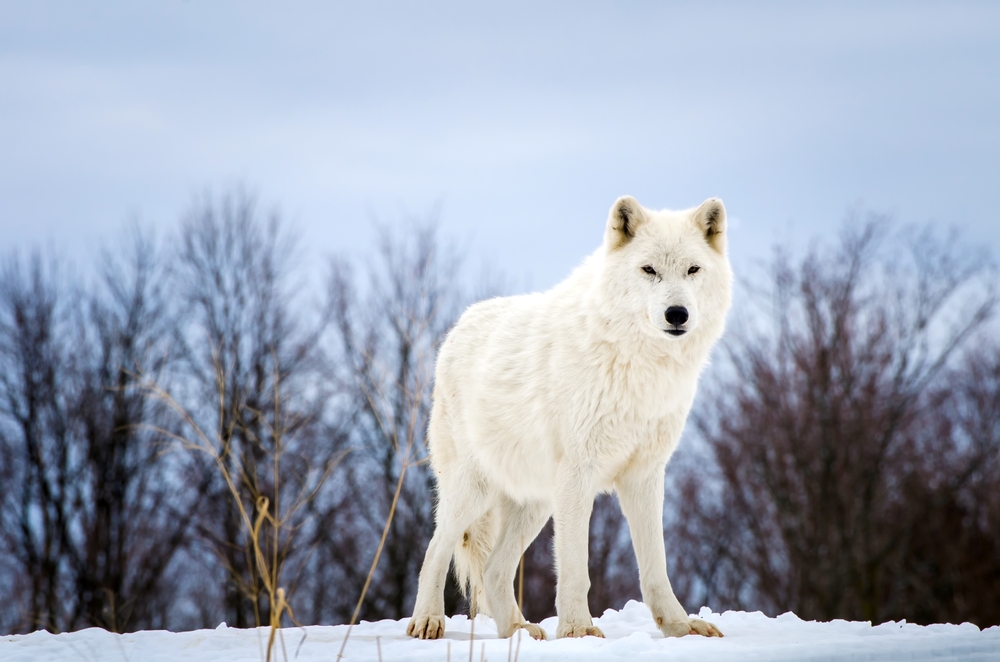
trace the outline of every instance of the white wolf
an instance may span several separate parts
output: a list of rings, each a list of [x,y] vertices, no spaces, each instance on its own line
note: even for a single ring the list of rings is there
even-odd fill
[[[513,580],[520,556],[551,515],[555,525],[558,637],[602,636],[588,609],[588,527],[594,500],[599,491],[615,491],[628,522],[639,569],[642,597],[664,635],[722,635],[711,623],[689,618],[673,591],[667,575],[662,523],[665,465],[675,449],[694,398],[698,378],[713,344],[720,337],[731,298],[731,273],[727,257],[725,208],[717,198],[685,211],[651,211],[627,195],[611,206],[602,246],[561,283],[548,292],[492,299],[470,306],[447,336],[437,358],[433,404],[428,431],[430,458],[439,488],[436,527],[422,566],[414,613],[406,631],[412,636],[433,639],[444,635],[443,587],[453,554],[460,582],[468,592],[474,610],[494,617],[501,638],[523,627],[535,638],[546,637],[540,626],[526,622],[514,599]]]

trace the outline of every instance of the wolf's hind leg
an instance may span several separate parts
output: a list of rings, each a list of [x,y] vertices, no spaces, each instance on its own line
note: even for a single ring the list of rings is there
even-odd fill
[[[549,509],[539,503],[519,504],[504,496],[500,504],[501,519],[500,534],[486,562],[484,573],[485,595],[490,612],[497,624],[498,636],[502,638],[510,637],[516,629],[523,628],[535,639],[545,639],[545,633],[540,626],[527,622],[518,608],[513,587],[513,581],[522,553],[538,534],[550,515]]]
[[[456,545],[462,537],[466,528],[492,506],[486,495],[469,487],[452,491],[442,484],[439,494],[440,498],[436,518],[435,531],[427,549],[420,574],[413,616],[407,626],[407,635],[423,639],[437,639],[444,635],[445,616],[444,611],[444,587],[450,562]]]

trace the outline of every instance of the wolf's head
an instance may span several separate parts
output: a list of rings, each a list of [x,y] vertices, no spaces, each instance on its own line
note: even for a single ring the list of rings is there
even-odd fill
[[[616,308],[616,318],[629,320],[637,330],[667,342],[709,334],[713,341],[721,333],[725,315],[730,305],[731,273],[727,256],[726,212],[721,200],[712,197],[696,208],[680,211],[654,211],[643,208],[632,196],[622,196],[611,207],[605,233],[602,287],[606,298]]]

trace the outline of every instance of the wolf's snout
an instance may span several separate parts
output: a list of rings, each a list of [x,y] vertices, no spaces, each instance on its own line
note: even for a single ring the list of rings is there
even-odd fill
[[[665,311],[665,316],[667,323],[673,326],[680,326],[687,322],[689,315],[686,307],[672,306]]]

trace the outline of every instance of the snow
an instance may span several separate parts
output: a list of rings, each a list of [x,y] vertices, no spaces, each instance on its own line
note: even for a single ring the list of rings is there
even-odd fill
[[[981,630],[972,624],[918,626],[900,621],[873,626],[866,622],[805,622],[790,612],[772,619],[758,612],[726,612],[719,615],[704,607],[698,616],[719,626],[726,636],[720,640],[693,636],[676,639],[664,638],[657,630],[645,605],[632,601],[620,611],[609,610],[595,621],[607,637],[537,641],[522,635],[517,660],[657,660],[709,662],[724,661],[959,660],[1000,662],[1000,626]],[[217,629],[186,632],[149,631],[118,635],[96,628],[56,635],[45,632],[0,637],[0,661],[31,662],[53,660],[156,662],[260,661],[264,659],[268,635],[267,628],[241,630],[220,625]],[[430,660],[444,662],[449,655],[457,662],[470,659],[470,620],[464,616],[448,618],[444,640],[422,642],[405,636],[406,621],[363,622],[353,628],[343,659],[350,661],[377,661],[379,644],[383,660]],[[334,662],[348,627],[344,626],[312,626],[282,630],[288,660]],[[492,620],[477,617],[471,659],[501,662],[514,659],[517,640],[498,639]],[[541,623],[550,636],[556,631],[555,617]],[[280,645],[274,660],[286,659]]]

